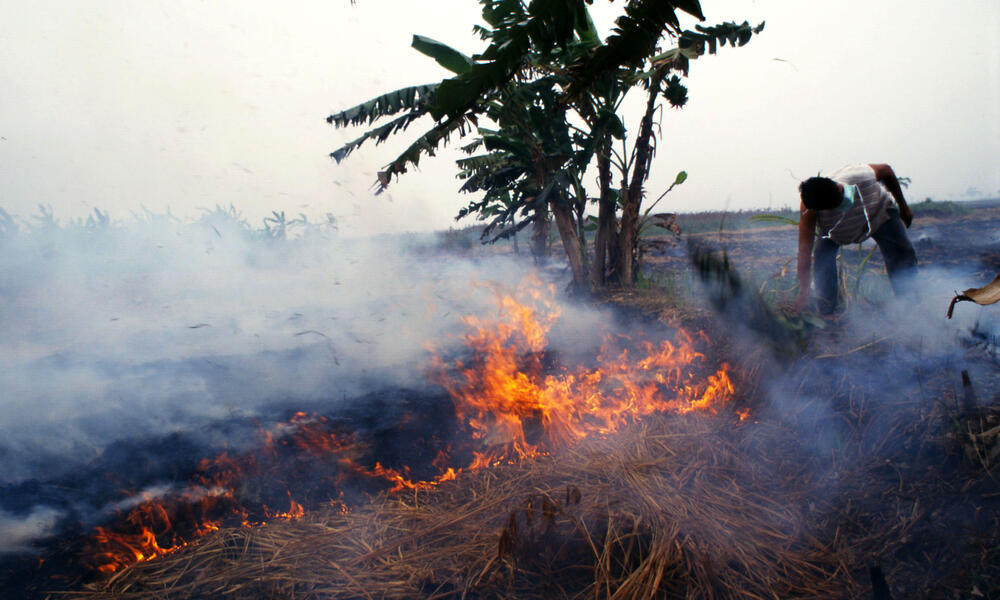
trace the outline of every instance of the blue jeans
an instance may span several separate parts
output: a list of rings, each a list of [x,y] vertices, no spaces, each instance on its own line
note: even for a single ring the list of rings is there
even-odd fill
[[[897,296],[908,294],[912,288],[917,262],[915,251],[908,237],[906,228],[899,215],[898,209],[889,209],[889,220],[882,224],[872,235],[878,246],[884,260],[892,288]],[[823,238],[816,242],[814,253],[814,280],[818,297],[818,308],[822,314],[831,314],[836,308],[839,283],[836,259],[841,246],[829,239]]]

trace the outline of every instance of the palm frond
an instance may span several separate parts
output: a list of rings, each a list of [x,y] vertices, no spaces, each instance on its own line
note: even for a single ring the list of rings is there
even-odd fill
[[[456,160],[456,164],[463,173],[466,172],[477,171],[487,169],[493,169],[502,165],[510,164],[511,159],[510,155],[504,153],[492,152],[488,154],[484,154]]]
[[[584,59],[571,66],[572,84],[566,89],[566,97],[572,98],[591,86],[605,74],[621,67],[638,67],[654,52],[659,41],[666,34],[679,35],[681,32],[676,10],[687,12],[700,20],[704,20],[698,0],[635,0],[627,4],[625,14],[618,18],[613,33],[605,43]]]
[[[481,148],[483,143],[481,137],[468,144],[464,146],[460,147],[460,150],[466,154],[469,155]]]
[[[404,110],[425,110],[425,106],[432,100],[439,85],[435,83],[408,87],[395,90],[379,96],[368,101],[327,117],[327,122],[337,127],[342,127],[365,123],[370,124],[383,117],[392,115]]]
[[[446,116],[453,116],[467,112],[479,100],[499,89],[515,78],[518,72],[527,66],[529,53],[533,51],[547,56],[554,48],[565,48],[573,41],[577,30],[585,31],[589,26],[586,0],[533,0],[526,8],[519,0],[496,0],[484,2],[483,17],[492,27],[489,38],[492,44],[481,54],[473,57],[477,62],[466,72],[442,82],[431,108],[432,115],[438,120]],[[644,0],[641,4],[671,3],[663,0]],[[686,4],[697,4],[697,0],[682,0]]]
[[[407,128],[415,120],[426,114],[426,110],[422,109],[417,109],[409,113],[403,115],[384,125],[377,127],[366,132],[358,138],[342,146],[329,154],[338,164],[354,151],[368,141],[374,139],[376,145],[382,143],[392,135]]]
[[[725,22],[715,26],[707,27],[699,25],[695,25],[696,32],[688,31],[683,32],[678,41],[678,48],[683,49],[696,48],[696,55],[704,54],[706,44],[709,54],[716,54],[718,46],[725,46],[727,42],[733,47],[742,46],[749,42],[753,34],[758,34],[763,30],[765,23],[761,22],[757,27],[752,27],[745,20],[741,25],[734,22]]]
[[[469,127],[475,124],[475,115],[470,113],[448,118],[444,121],[436,125],[418,138],[380,173],[376,194],[382,193],[386,188],[392,176],[398,176],[406,172],[410,166],[417,167],[422,154],[434,156],[438,147],[443,144],[447,144],[453,134],[457,132],[461,135],[465,135]]]

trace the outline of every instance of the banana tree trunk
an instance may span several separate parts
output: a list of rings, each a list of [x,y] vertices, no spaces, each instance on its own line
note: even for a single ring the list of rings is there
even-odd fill
[[[635,280],[636,272],[636,266],[634,258],[636,251],[638,227],[638,219],[640,200],[633,200],[627,192],[624,198],[618,244],[618,262],[617,271],[622,287],[631,287]]]
[[[558,204],[553,204],[552,211],[554,218],[573,276],[572,289],[578,293],[586,291],[587,283],[587,276],[579,238],[572,211],[566,205]]]
[[[614,264],[613,249],[614,234],[617,229],[615,201],[611,198],[610,184],[611,180],[610,137],[607,138],[597,156],[599,188],[599,199],[598,228],[596,232],[594,246],[594,259],[591,265],[591,282],[596,289],[602,287],[606,284],[607,264]]]
[[[549,239],[550,223],[547,209],[543,207],[535,210],[535,219],[533,224],[532,245],[532,251],[536,264],[543,265],[547,264],[549,257]]]
[[[648,176],[652,159],[653,116],[663,80],[667,72],[660,70],[651,78],[646,108],[639,130],[634,149],[633,169],[630,182],[623,179],[622,185],[623,199],[621,230],[619,236],[619,246],[618,267],[619,277],[622,285],[628,287],[634,284],[638,270],[638,235],[639,213],[644,193],[643,185]]]

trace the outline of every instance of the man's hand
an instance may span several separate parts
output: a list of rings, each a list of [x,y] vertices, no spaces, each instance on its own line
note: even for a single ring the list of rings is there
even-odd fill
[[[798,226],[797,271],[797,280],[799,288],[798,296],[793,307],[797,312],[801,312],[807,308],[811,299],[811,283],[812,252],[815,234],[815,229],[817,217],[815,211],[807,210],[804,204],[800,204],[800,218]]]
[[[793,306],[794,310],[799,313],[804,312],[809,306],[811,298],[808,292],[804,293],[799,293]]]
[[[912,211],[905,202],[899,206],[900,210],[900,217],[906,227],[909,228],[911,224],[913,219],[913,215]]]
[[[900,211],[900,217],[906,227],[909,228],[913,219],[913,213],[904,199],[898,179],[893,170],[888,164],[870,164],[869,166],[873,169],[877,181],[883,184],[893,197]]]

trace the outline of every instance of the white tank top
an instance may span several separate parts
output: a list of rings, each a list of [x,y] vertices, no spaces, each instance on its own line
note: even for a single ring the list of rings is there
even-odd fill
[[[867,238],[889,219],[888,209],[896,207],[895,201],[885,187],[876,180],[874,170],[867,164],[856,164],[843,167],[825,177],[846,185],[856,185],[860,198],[860,203],[856,197],[854,206],[845,213],[838,210],[817,210],[817,235],[829,238],[836,243],[842,245],[860,242]]]

